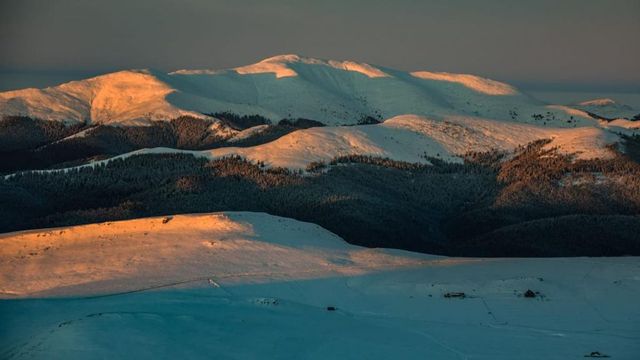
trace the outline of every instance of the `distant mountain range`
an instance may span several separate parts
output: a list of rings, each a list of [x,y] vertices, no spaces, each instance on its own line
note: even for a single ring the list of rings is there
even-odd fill
[[[355,124],[368,117],[382,120],[398,115],[411,114],[432,117],[461,115],[529,123],[536,123],[536,115],[554,116],[554,125],[562,127],[591,124],[592,117],[577,108],[545,104],[507,84],[472,75],[430,72],[426,71],[406,72],[350,61],[321,60],[293,55],[282,55],[269,58],[254,64],[226,70],[183,70],[167,73],[150,70],[129,70],[116,72],[43,89],[25,89],[0,93],[0,114],[26,116],[40,119],[91,124],[147,124],[153,120],[167,120],[185,115],[204,118],[209,114],[227,112],[243,115],[259,115],[276,122],[286,118],[302,118],[316,120],[328,125]],[[575,121],[567,124],[568,118]]]

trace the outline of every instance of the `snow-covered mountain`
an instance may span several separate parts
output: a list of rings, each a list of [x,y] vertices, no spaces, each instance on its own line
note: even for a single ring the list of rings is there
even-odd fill
[[[169,119],[184,115],[203,116],[199,113],[181,110],[166,100],[166,96],[177,91],[159,79],[153,72],[145,70],[135,71],[122,71],[95,77],[86,80],[74,81],[57,86],[43,89],[27,89],[0,93],[0,114],[5,115],[24,115],[45,120],[53,120],[69,122],[104,123],[126,122],[130,123],[141,122],[146,122],[155,118]]]
[[[269,358],[342,359],[513,359],[515,352],[520,359],[583,359],[590,356],[634,360],[640,350],[640,309],[636,304],[640,292],[637,257],[603,258],[506,259],[452,258],[384,249],[367,249],[347,244],[337,236],[316,225],[260,213],[234,212],[170,216],[28,231],[0,235],[0,316],[0,357],[17,359],[136,358],[215,357],[241,359]]]
[[[522,122],[538,122],[542,119],[558,126],[571,126],[590,123],[592,119],[582,111],[560,106],[549,106],[519,91],[510,85],[472,75],[428,72],[424,71],[406,72],[349,61],[322,60],[291,55],[282,55],[266,59],[255,64],[224,70],[181,70],[169,73],[146,70],[134,70],[122,71],[42,89],[26,89],[0,93],[0,115],[25,115],[41,119],[73,122],[146,124],[151,120],[166,120],[183,115],[203,117],[205,113],[228,112],[244,115],[258,114],[277,122],[284,118],[303,118],[315,120],[331,125],[356,123],[367,116],[382,120],[402,114],[413,114],[427,116],[467,115],[492,119]]]

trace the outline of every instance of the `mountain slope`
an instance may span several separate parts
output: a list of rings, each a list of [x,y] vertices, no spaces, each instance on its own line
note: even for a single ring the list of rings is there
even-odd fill
[[[0,302],[0,356],[4,358],[66,359],[85,358],[164,358],[168,357],[253,359],[298,357],[308,359],[387,359],[391,358],[416,359],[512,359],[515,352],[521,359],[583,359],[594,352],[617,359],[634,359],[640,349],[640,312],[635,300],[640,294],[638,272],[638,257],[610,258],[505,259],[449,258],[380,249],[372,250],[347,245],[334,235],[314,225],[257,213],[183,215],[7,234],[0,237],[0,286],[6,299]],[[53,300],[42,295],[64,295]],[[523,296],[530,289],[534,298]]]
[[[521,122],[535,122],[534,114],[557,126],[566,126],[594,124],[586,113],[569,109],[548,106],[506,84],[470,75],[426,72],[403,72],[350,61],[321,60],[291,55],[282,55],[266,59],[256,64],[225,70],[180,70],[168,74],[145,70],[123,71],[43,89],[27,89],[0,93],[0,115],[24,115],[43,119],[74,122],[144,124],[152,120],[167,120],[182,115],[200,116],[204,113],[230,112],[243,115],[259,114],[277,122],[284,118],[305,118],[320,121],[328,125],[353,124],[367,117],[382,119],[404,114],[432,116],[466,115]]]

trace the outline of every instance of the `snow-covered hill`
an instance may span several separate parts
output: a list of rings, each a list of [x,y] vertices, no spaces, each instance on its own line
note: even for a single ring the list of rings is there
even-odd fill
[[[631,119],[635,116],[640,114],[640,110],[625,104],[621,104],[609,98],[601,98],[581,102],[572,106],[572,107],[583,110],[601,117],[613,120],[618,119]]]
[[[552,128],[534,125],[466,117],[448,117],[441,120],[411,115],[393,117],[380,124],[345,127],[332,127],[314,128],[293,132],[269,143],[247,148],[226,147],[199,153],[213,159],[233,155],[237,155],[254,162],[263,162],[268,166],[303,169],[310,163],[319,161],[328,162],[337,157],[351,155],[368,155],[415,163],[427,162],[426,157],[433,157],[452,162],[460,162],[464,154],[471,151],[482,152],[493,150],[512,151],[519,145],[523,145],[539,139],[553,139],[549,146],[556,146],[564,153],[575,153],[580,158],[588,159],[598,157],[607,158],[611,153],[607,146],[619,140],[616,134],[594,127],[566,128]]]
[[[258,114],[276,121],[286,118],[305,118],[320,121],[330,125],[353,124],[366,117],[384,119],[403,114],[412,114],[436,117],[441,116],[464,115],[520,122],[536,122],[533,116],[545,117],[545,121],[556,126],[568,126],[592,124],[592,119],[585,113],[571,108],[548,106],[507,84],[471,75],[421,71],[409,73],[350,61],[321,60],[291,55],[281,55],[250,65],[227,70],[180,70],[168,74],[155,71],[141,70],[122,71],[44,89],[27,89],[0,93],[0,115],[26,115],[42,119],[74,122],[144,124],[152,120],[167,120],[182,115],[204,117],[203,113],[229,112],[247,115]]]
[[[640,308],[636,305],[640,290],[640,260],[634,257],[618,258],[497,259],[451,258],[380,249],[364,249],[344,243],[340,238],[313,224],[256,213],[218,213],[153,218],[13,233],[0,236],[0,286],[4,300],[0,301],[0,357],[9,359],[144,358],[223,358],[246,359],[264,358],[345,359],[513,359],[515,353],[519,359],[583,359],[595,352],[616,359],[635,359],[640,351]],[[534,294],[531,298],[523,296],[529,289]],[[42,298],[53,295],[66,296],[54,299]]]
[[[466,117],[450,117],[439,120],[413,115],[396,116],[380,124],[350,126],[318,127],[295,131],[265,144],[249,147],[225,147],[201,151],[180,150],[171,148],[157,148],[143,149],[123,154],[109,159],[97,161],[71,168],[41,171],[61,171],[104,164],[117,159],[146,154],[186,153],[199,157],[215,159],[231,156],[239,156],[253,162],[260,162],[269,167],[281,167],[295,170],[304,169],[312,162],[329,162],[337,157],[352,155],[366,155],[416,163],[428,163],[427,156],[451,162],[462,162],[462,156],[471,151],[484,152],[492,150],[511,151],[517,147],[541,139],[551,139],[550,147],[557,147],[561,153],[574,154],[581,159],[608,158],[613,154],[608,146],[620,140],[619,135],[606,129],[598,127],[559,128]],[[250,128],[247,132],[258,131]]]
[[[395,255],[391,252],[351,246],[337,236],[316,225],[259,213],[229,213],[183,215],[112,222],[72,227],[19,232],[0,235],[0,297],[123,292],[171,283],[205,281],[209,279],[241,282],[243,278],[273,280],[299,279],[364,273],[377,269],[415,266],[423,261],[417,258]]]

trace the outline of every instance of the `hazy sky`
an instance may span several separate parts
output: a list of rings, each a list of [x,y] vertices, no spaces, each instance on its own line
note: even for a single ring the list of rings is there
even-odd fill
[[[640,0],[546,0],[530,1],[508,0],[401,0],[389,1],[367,0],[180,0],[104,0],[0,0],[0,71],[6,74],[18,72],[52,74],[101,72],[114,69],[151,67],[166,70],[185,68],[223,68],[248,64],[275,54],[294,53],[312,57],[357,60],[404,70],[428,70],[472,73],[516,83],[545,84],[568,84],[587,87],[617,87],[640,92]]]

